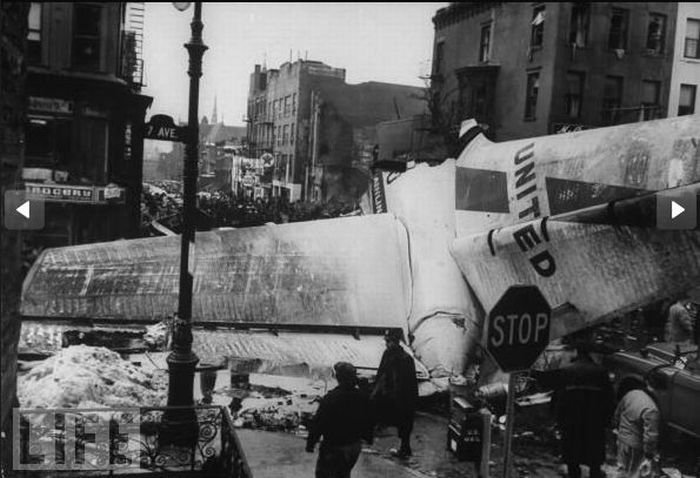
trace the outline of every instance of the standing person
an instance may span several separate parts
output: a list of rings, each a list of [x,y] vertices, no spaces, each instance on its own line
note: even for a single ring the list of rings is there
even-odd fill
[[[681,301],[677,301],[669,309],[667,321],[665,329],[665,342],[686,343],[691,343],[694,337],[693,328],[693,320],[689,311]]]
[[[418,385],[414,360],[401,346],[402,332],[398,329],[391,329],[385,333],[386,350],[383,354],[377,374],[375,387],[371,395],[376,421],[388,425],[396,426],[401,443],[399,450],[392,449],[391,453],[398,457],[405,458],[411,456],[410,435],[413,427],[414,415],[417,406],[418,392]]]
[[[589,343],[581,341],[576,344],[577,357],[572,363],[558,370],[540,373],[538,378],[543,385],[552,387],[555,391],[554,402],[556,420],[561,433],[562,454],[569,478],[579,478],[581,474],[580,464],[586,464],[590,470],[589,477],[594,478],[601,478],[605,476],[601,468],[605,460],[606,429],[612,416],[614,405],[613,389],[606,369],[594,362],[591,356]]]
[[[632,379],[620,384],[620,393],[622,397],[615,411],[614,418],[614,423],[617,429],[617,461],[620,478],[634,477],[639,476],[644,464],[648,467],[651,463],[658,463],[658,444],[660,413],[658,407],[649,393],[654,390],[648,380],[646,386],[640,381]]]
[[[359,457],[361,450],[361,438],[372,444],[372,429],[371,410],[368,397],[357,388],[357,378],[355,366],[346,362],[338,362],[334,366],[338,386],[324,396],[311,423],[306,445],[306,451],[313,454],[316,443],[322,438],[315,473],[315,478],[349,478],[352,469]]]

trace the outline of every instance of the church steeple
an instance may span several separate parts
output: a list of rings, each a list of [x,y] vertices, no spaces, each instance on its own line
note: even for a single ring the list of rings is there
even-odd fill
[[[215,97],[212,115],[211,119],[211,123],[214,124],[218,124],[217,111],[217,98],[215,94]]]

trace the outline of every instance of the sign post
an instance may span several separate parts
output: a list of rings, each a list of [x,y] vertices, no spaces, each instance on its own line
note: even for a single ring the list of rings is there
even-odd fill
[[[514,396],[518,372],[529,369],[548,344],[551,318],[551,308],[539,289],[534,286],[512,286],[505,293],[489,313],[487,331],[487,350],[494,359],[503,372],[510,373],[506,409],[506,428],[504,440],[504,461],[503,478],[509,478],[512,462],[512,452],[511,447],[514,424]]]

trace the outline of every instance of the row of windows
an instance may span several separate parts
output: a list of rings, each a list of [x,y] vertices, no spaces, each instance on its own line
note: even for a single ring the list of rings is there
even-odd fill
[[[97,4],[75,3],[73,7],[72,40],[71,51],[72,67],[79,69],[97,71],[101,71],[101,52],[102,46],[101,33],[104,29],[104,5]],[[28,18],[27,53],[29,63],[42,64],[42,18],[43,12],[42,3],[32,2]]]
[[[630,17],[630,9],[612,7],[610,14],[610,20],[607,43],[607,47],[612,50],[627,50],[629,45]],[[590,18],[590,3],[575,3],[572,8],[569,32],[569,43],[578,47],[586,47],[589,40]],[[648,53],[659,54],[664,53],[665,47],[667,20],[665,15],[653,12],[649,14],[645,47]],[[537,48],[543,47],[544,29],[546,14],[545,6],[541,5],[534,8],[532,13],[530,47]]]
[[[262,127],[253,127],[253,137],[259,145],[263,144],[267,147],[274,145],[276,143],[277,146],[288,145],[293,145],[295,142],[295,123],[274,126],[274,128]]]
[[[575,3],[572,8],[569,33],[569,43],[578,47],[587,47],[589,40],[590,16],[590,3]],[[627,50],[629,38],[629,10],[621,8],[612,8],[611,13],[607,47],[613,50]],[[666,16],[658,13],[650,13],[647,28],[646,46],[647,53],[660,54],[665,51],[666,27]],[[684,57],[696,59],[700,58],[700,19],[687,19],[684,46]],[[530,47],[539,48],[543,47],[544,29],[546,14],[545,6],[541,5],[534,8],[532,13]],[[480,37],[479,56],[479,62],[489,62],[491,50],[492,24],[482,25]],[[440,74],[444,57],[444,42],[439,42],[437,46],[434,64],[434,74]]]
[[[624,77],[610,75],[605,78],[602,107],[604,123],[614,123],[616,117],[622,109],[623,87]],[[566,112],[570,119],[580,119],[582,112],[585,72],[568,72],[567,77]],[[641,110],[641,116],[646,120],[655,118],[659,112],[660,104],[661,82],[654,80],[642,80],[641,108],[635,106],[630,109]],[[534,120],[535,116],[540,85],[540,77],[539,72],[532,72],[527,75],[525,114],[525,120]],[[693,114],[696,94],[696,85],[681,84],[678,115]]]

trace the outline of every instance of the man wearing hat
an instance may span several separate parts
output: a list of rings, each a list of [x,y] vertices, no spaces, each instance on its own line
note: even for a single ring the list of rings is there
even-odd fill
[[[614,398],[612,384],[605,368],[595,362],[591,356],[593,337],[592,332],[584,330],[571,337],[577,352],[577,357],[573,363],[562,368],[535,374],[543,385],[551,387],[555,390],[553,401],[558,427],[561,433],[561,451],[563,460],[566,465],[569,478],[580,478],[581,474],[580,464],[588,465],[590,478],[601,478],[605,476],[601,468],[605,460],[606,429],[612,417],[614,409]]]
[[[375,413],[375,420],[380,423],[397,427],[401,444],[398,451],[392,450],[395,455],[404,458],[412,455],[410,443],[410,435],[413,427],[414,415],[417,406],[418,388],[415,365],[413,358],[401,348],[402,333],[400,329],[390,329],[385,334],[386,349],[382,357],[376,378],[376,384],[371,396]]]
[[[356,370],[352,364],[345,362],[338,362],[334,366],[338,386],[323,397],[316,413],[310,424],[306,447],[306,452],[313,453],[315,445],[322,437],[315,473],[316,478],[349,478],[351,470],[357,461],[361,450],[361,438],[370,443],[373,441],[371,411],[368,397],[358,389]]]

